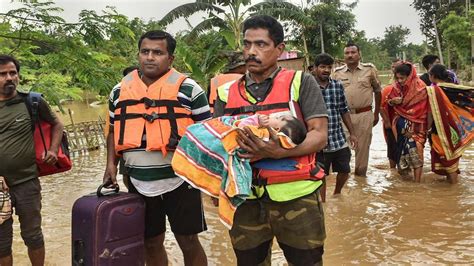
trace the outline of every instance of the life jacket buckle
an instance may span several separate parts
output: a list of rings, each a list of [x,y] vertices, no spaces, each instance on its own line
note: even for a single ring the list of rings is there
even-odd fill
[[[146,109],[149,109],[151,107],[156,107],[158,106],[156,101],[148,98],[144,98],[144,104]]]
[[[158,114],[154,112],[151,114],[143,114],[144,119],[148,121],[149,122],[153,122],[155,120],[160,118],[159,114]]]

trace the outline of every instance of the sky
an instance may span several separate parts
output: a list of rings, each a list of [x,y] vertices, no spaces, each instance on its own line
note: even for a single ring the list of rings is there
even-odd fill
[[[418,44],[423,42],[424,38],[419,28],[419,17],[414,8],[410,6],[411,0],[359,0],[359,3],[353,11],[356,17],[357,22],[355,28],[358,30],[364,30],[368,38],[383,37],[384,29],[392,25],[401,25],[409,28],[411,32],[406,41]],[[129,17],[140,17],[146,20],[151,19],[158,20],[171,10],[176,7],[182,4],[195,1],[189,0],[83,0],[54,0],[56,4],[64,9],[64,13],[59,14],[69,22],[73,22],[77,21],[79,12],[84,9],[93,9],[99,11],[98,13],[107,6],[115,6],[118,12],[124,14]],[[11,0],[0,0],[0,11],[1,13],[21,6],[17,3],[11,3]],[[183,19],[172,24],[167,28],[169,32],[173,33],[186,28],[186,24]],[[198,23],[203,14],[194,16],[190,19],[191,23]],[[295,3],[299,3],[302,0],[290,0]],[[352,0],[343,0],[343,2],[352,2]],[[259,2],[254,0],[253,3]]]

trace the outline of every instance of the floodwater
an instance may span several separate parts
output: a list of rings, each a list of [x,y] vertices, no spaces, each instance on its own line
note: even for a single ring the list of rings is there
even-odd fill
[[[460,164],[461,174],[459,184],[453,185],[447,183],[443,177],[430,173],[429,150],[425,149],[424,181],[420,184],[403,179],[393,170],[389,170],[380,122],[373,130],[374,134],[371,148],[368,178],[351,176],[340,197],[331,196],[335,182],[335,176],[328,177],[328,198],[324,205],[327,236],[325,246],[324,263],[328,265],[355,264],[410,264],[414,263],[439,264],[471,264],[474,258],[474,147],[465,152]],[[41,178],[43,190],[43,228],[46,244],[46,265],[69,265],[71,261],[70,235],[71,229],[71,209],[75,200],[83,195],[94,192],[101,182],[105,163],[105,148],[74,157],[74,168],[71,172]],[[235,265],[235,259],[226,230],[219,221],[215,210],[207,196],[203,196],[209,230],[199,235],[211,265]],[[74,122],[96,119],[100,115],[103,119],[106,107],[92,108],[77,104],[73,104],[65,107],[73,109]],[[14,265],[29,265],[26,250],[19,234],[19,227],[15,216]],[[166,244],[171,265],[183,265],[182,254],[172,234],[168,230]],[[274,265],[286,265],[283,255],[275,241],[272,259]],[[66,116],[62,118],[67,124],[70,118]]]

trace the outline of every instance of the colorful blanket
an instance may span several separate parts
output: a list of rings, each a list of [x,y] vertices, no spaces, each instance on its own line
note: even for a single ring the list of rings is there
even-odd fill
[[[172,166],[176,174],[195,187],[208,194],[219,199],[219,207],[218,211],[221,222],[230,229],[232,227],[234,214],[237,207],[244,202],[247,197],[251,194],[252,176],[252,169],[249,160],[238,157],[237,152],[245,152],[239,148],[236,138],[238,133],[236,125],[238,121],[247,116],[223,116],[203,123],[191,125],[187,129],[185,134],[180,141],[172,159]],[[269,136],[269,131],[265,128],[260,128],[256,126],[248,126],[256,136],[264,140],[268,140]],[[284,148],[292,148],[295,146],[287,136],[279,133],[280,142]]]
[[[445,83],[441,83],[427,88],[433,119],[437,134],[432,134],[432,147],[440,155],[445,156],[447,160],[451,160],[460,157],[465,149],[466,150],[474,140],[474,105],[473,100],[474,92],[474,88],[465,86]]]

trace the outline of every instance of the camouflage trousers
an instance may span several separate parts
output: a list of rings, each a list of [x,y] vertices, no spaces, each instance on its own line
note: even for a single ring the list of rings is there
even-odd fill
[[[270,265],[271,259],[271,248],[274,236],[277,239],[278,243],[290,265],[313,265],[322,264],[322,259],[324,240],[326,236],[325,230],[323,208],[320,201],[318,191],[300,198],[284,202],[274,202],[265,195],[257,200],[248,200],[236,209],[233,226],[229,232],[231,240],[237,259],[237,265]]]

